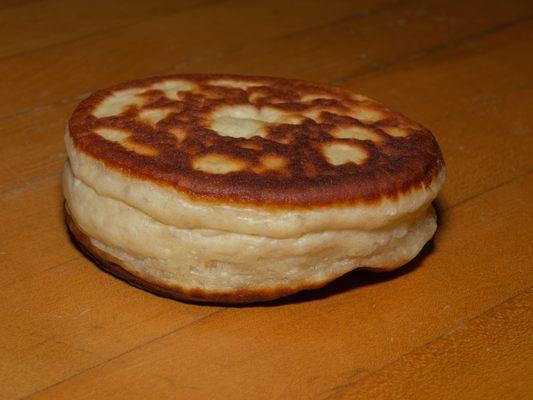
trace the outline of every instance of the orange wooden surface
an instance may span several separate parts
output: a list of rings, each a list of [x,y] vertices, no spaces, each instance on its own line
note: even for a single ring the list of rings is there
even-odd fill
[[[533,397],[533,142],[533,3],[529,1],[395,1],[391,0],[207,1],[36,1],[0,2],[0,360],[0,398],[99,399],[106,398],[263,399],[472,398],[517,399]],[[383,274],[356,271],[318,291],[299,294],[271,304],[243,307],[200,306],[160,298],[136,289],[104,273],[83,257],[70,241],[63,222],[60,175],[65,156],[61,134],[75,104],[92,90],[132,78],[178,72],[211,71],[287,76],[339,84],[378,99],[429,127],[440,142],[450,171],[448,181],[437,201],[440,224],[436,237],[417,259],[399,271]]]

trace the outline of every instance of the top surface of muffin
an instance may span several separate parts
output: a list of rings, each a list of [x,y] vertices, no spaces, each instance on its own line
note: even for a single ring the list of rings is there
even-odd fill
[[[77,107],[69,122],[69,133],[76,148],[123,174],[154,183],[170,186],[194,199],[231,203],[301,206],[344,204],[377,201],[431,185],[444,167],[441,152],[433,136],[427,129],[371,99],[339,88],[301,81],[276,78],[202,74],[198,75],[176,75],[146,79],[118,85],[94,93]]]

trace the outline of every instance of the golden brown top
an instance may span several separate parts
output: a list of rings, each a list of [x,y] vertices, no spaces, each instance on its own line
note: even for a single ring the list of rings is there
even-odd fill
[[[376,200],[384,196],[391,197],[432,182],[444,165],[439,147],[431,133],[420,125],[368,98],[342,89],[308,82],[275,78],[204,74],[200,75],[174,75],[131,82],[96,92],[78,106],[69,122],[70,135],[78,149],[127,175],[171,186],[193,198],[242,203],[310,206]]]

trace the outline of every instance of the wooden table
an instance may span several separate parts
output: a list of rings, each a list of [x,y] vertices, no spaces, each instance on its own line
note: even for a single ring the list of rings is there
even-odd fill
[[[525,1],[359,1],[156,1],[7,0],[0,4],[0,398],[100,399],[109,398],[259,399],[488,398],[533,398],[533,213],[533,2]],[[440,228],[433,242],[415,262],[392,274],[352,273],[319,291],[300,294],[272,304],[231,308],[188,304],[157,297],[136,289],[100,271],[71,244],[63,222],[60,176],[65,157],[62,137],[66,121],[77,102],[91,91],[123,80],[176,72],[211,71],[287,76],[333,83],[367,94],[399,110],[433,130],[443,149],[450,176],[438,200]]]

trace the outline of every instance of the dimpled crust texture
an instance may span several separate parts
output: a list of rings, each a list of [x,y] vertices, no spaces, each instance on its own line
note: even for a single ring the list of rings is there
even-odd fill
[[[374,101],[339,88],[288,79],[226,75],[176,75],[122,84],[93,94],[74,110],[65,138],[68,156],[63,179],[68,225],[79,244],[100,266],[136,285],[167,296],[191,300],[234,303],[269,300],[302,290],[319,287],[359,266],[383,271],[399,267],[414,257],[435,232],[436,220],[431,203],[445,180],[445,167],[438,144],[427,129]]]

